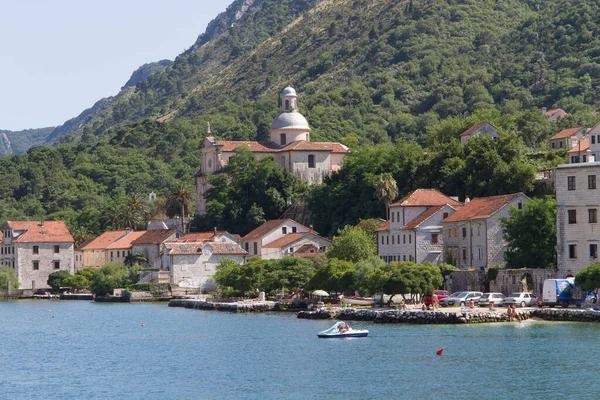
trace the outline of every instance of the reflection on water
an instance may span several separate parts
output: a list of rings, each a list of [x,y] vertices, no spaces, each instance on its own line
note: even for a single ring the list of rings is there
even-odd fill
[[[599,324],[532,322],[463,326],[429,325],[383,325],[367,323],[350,323],[355,329],[370,329],[370,337],[362,339],[317,339],[316,333],[332,325],[332,321],[298,320],[294,314],[237,314],[170,308],[163,304],[96,304],[89,302],[51,302],[39,301],[0,302],[0,335],[2,342],[0,357],[0,397],[10,399],[57,398],[108,399],[117,398],[138,399],[243,399],[367,398],[535,398],[566,394],[570,397],[589,397],[589,387],[580,383],[588,378],[595,379],[596,361],[596,337],[600,332]],[[442,346],[445,350],[441,357],[434,352]]]

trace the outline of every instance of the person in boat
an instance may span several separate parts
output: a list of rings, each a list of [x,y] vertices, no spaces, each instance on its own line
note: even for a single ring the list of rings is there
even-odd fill
[[[344,333],[348,331],[349,329],[349,327],[347,323],[345,322],[341,322],[338,326],[338,332],[340,333]]]

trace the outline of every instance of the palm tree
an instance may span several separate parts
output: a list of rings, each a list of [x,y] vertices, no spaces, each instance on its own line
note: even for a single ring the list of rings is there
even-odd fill
[[[386,219],[389,219],[389,207],[391,203],[398,195],[398,190],[397,183],[393,177],[391,173],[382,173],[378,178],[374,185],[375,191],[375,195],[379,200],[384,202],[386,211]]]
[[[129,264],[131,268],[134,264],[141,265],[147,262],[147,260],[146,256],[142,253],[136,253],[130,254],[125,258],[125,262]]]
[[[189,212],[191,206],[192,198],[192,192],[189,188],[184,182],[180,182],[172,189],[167,198],[167,205],[178,209],[180,214],[182,227],[182,231],[185,235],[185,224],[186,206]]]
[[[118,230],[120,228],[122,221],[122,214],[123,214],[121,205],[115,202],[111,202],[104,207],[102,213],[102,219],[105,226],[111,226],[114,230]]]
[[[121,217],[122,223],[134,229],[142,227],[146,227],[145,226],[150,215],[150,208],[146,202],[137,195],[135,194],[129,196],[123,208]]]

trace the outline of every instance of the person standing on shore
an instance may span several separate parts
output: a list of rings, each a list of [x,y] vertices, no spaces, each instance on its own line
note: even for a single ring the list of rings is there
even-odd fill
[[[438,296],[434,291],[432,295],[432,303],[433,311],[438,311],[439,309],[439,300]]]

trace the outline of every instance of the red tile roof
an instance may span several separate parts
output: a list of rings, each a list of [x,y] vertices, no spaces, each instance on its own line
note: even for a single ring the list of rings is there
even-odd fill
[[[110,249],[128,249],[132,248],[132,242],[138,239],[146,233],[148,231],[139,231],[135,232],[131,232],[126,236],[121,239],[114,242],[107,247]]]
[[[178,255],[201,254],[202,252],[201,250],[204,245],[204,242],[166,242],[164,245],[166,248],[169,255]]]
[[[42,221],[8,221],[7,224],[11,230],[18,231],[25,231],[17,237],[13,238],[12,242],[19,243],[74,243],[74,240],[67,227],[63,221],[44,221],[42,226]]]
[[[281,248],[291,243],[304,237],[305,236],[311,234],[308,232],[303,232],[301,233],[291,233],[287,234],[282,237],[267,244],[262,247],[264,248]]]
[[[438,206],[447,204],[453,206],[462,206],[463,204],[449,197],[434,189],[418,189],[394,203],[390,206]]]
[[[310,231],[310,229],[290,219],[280,219],[276,220],[270,220],[266,222],[262,225],[253,230],[243,237],[244,240],[251,239],[256,239],[261,238],[282,225],[286,222],[292,222],[297,223],[300,227],[305,228],[306,232]]]
[[[233,243],[223,242],[209,242],[204,244],[206,244],[211,246],[213,250],[213,254],[220,255],[247,255],[248,253],[238,245]]]
[[[430,208],[424,212],[419,215],[414,219],[407,224],[402,227],[402,229],[413,229],[445,207],[444,205],[440,206],[434,206]]]
[[[442,221],[445,223],[448,222],[454,222],[477,219],[483,219],[488,217],[515,199],[520,196],[524,196],[522,192],[512,194],[480,198],[476,198],[472,200],[459,210]]]
[[[376,227],[375,231],[385,231],[389,230],[390,226],[390,221],[388,220],[377,228]]]
[[[232,152],[239,147],[247,147],[250,151],[255,152],[276,152],[280,150],[281,146],[271,142],[244,141],[221,141],[219,140],[214,144],[218,146],[220,145],[222,146],[221,150],[225,152]]]
[[[472,126],[468,129],[464,131],[464,132],[460,134],[460,137],[469,136],[475,131],[487,123],[485,122],[481,122]]]
[[[551,140],[555,140],[559,139],[568,138],[575,135],[578,132],[583,129],[585,129],[581,126],[577,126],[579,127],[564,129],[559,132],[549,139]]]
[[[574,153],[578,153],[582,151],[587,151],[590,146],[590,142],[588,137],[580,142],[568,151],[568,153],[572,154]]]
[[[330,151],[333,153],[345,154],[349,152],[348,148],[340,143],[336,142],[314,142],[300,141],[296,141],[287,145],[279,151],[289,151],[293,150],[298,151]]]
[[[167,240],[172,236],[176,234],[177,230],[168,230],[153,230],[145,231],[143,235],[136,239],[130,244],[134,245],[138,245],[153,244],[157,245],[162,243]]]
[[[80,250],[97,250],[106,249],[113,243],[125,235],[128,232],[125,230],[121,230],[117,231],[111,231],[105,232],[85,245],[80,246]]]
[[[336,142],[311,142],[300,140],[298,140],[283,146],[270,142],[244,141],[216,141],[214,145],[221,146],[221,151],[226,152],[232,152],[239,147],[246,147],[253,152],[273,153],[290,151],[294,150],[299,151],[329,151],[333,153],[339,153],[344,154],[349,152],[348,148],[340,143]]]
[[[568,115],[564,110],[560,109],[552,109],[545,112],[545,115],[548,117],[552,117],[556,115],[560,116],[558,117],[563,117]]]
[[[310,258],[326,253],[315,246],[312,244],[308,243],[303,245],[296,251],[293,254],[295,257]]]

